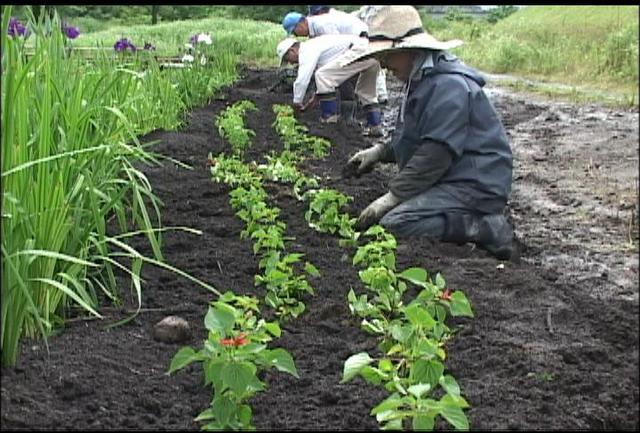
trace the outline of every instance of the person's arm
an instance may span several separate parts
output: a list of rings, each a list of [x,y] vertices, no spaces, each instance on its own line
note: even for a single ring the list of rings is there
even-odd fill
[[[452,162],[452,155],[447,145],[433,140],[426,139],[417,149],[407,163],[390,182],[389,186],[392,193],[396,196],[404,201],[428,189],[438,181],[448,170]]]
[[[399,204],[428,189],[442,177],[450,167],[452,159],[451,153],[446,145],[432,140],[426,140],[418,148],[414,154],[403,168],[390,182],[389,191],[371,203],[359,216],[356,222],[357,230],[365,230],[372,225],[378,222],[382,216]],[[380,147],[380,155],[388,158],[393,157],[393,151],[386,147]]]
[[[321,51],[317,49],[309,49],[303,46],[299,49],[298,70],[297,77],[293,85],[293,103],[300,106],[303,102],[307,88],[316,68],[317,62]]]

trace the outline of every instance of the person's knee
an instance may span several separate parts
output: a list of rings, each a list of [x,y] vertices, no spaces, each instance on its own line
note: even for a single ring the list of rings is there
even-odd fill
[[[418,237],[425,236],[437,239],[442,239],[445,229],[445,218],[441,215],[435,215],[428,217],[417,219],[409,219],[402,215],[390,211],[380,220],[380,224],[395,235],[403,237]]]

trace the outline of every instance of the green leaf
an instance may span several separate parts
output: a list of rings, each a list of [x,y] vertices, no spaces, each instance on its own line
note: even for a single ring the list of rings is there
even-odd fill
[[[238,413],[238,417],[242,425],[245,427],[249,426],[251,422],[252,412],[252,408],[248,405],[242,405],[239,410]]]
[[[444,370],[444,365],[440,362],[436,360],[432,360],[418,359],[411,367],[410,377],[414,383],[429,383],[433,389],[438,384]]]
[[[427,338],[418,342],[415,347],[415,352],[417,356],[425,358],[432,358],[439,354],[440,349],[437,341],[431,338]]]
[[[456,291],[451,294],[451,300],[450,309],[452,316],[461,316],[474,317],[470,304],[463,292],[459,291]]]
[[[317,268],[312,264],[310,262],[306,262],[305,265],[304,269],[306,273],[314,277],[318,277],[321,275]]]
[[[371,321],[365,319],[361,323],[361,328],[367,332],[374,334],[384,334],[385,330],[383,326],[381,326],[381,321],[378,319],[374,319]]]
[[[389,270],[395,270],[396,261],[396,257],[394,252],[389,252],[391,253],[386,254],[384,258],[384,262],[386,266]]]
[[[267,352],[266,357],[270,364],[280,371],[282,371],[290,374],[297,378],[299,378],[293,359],[289,352],[282,348],[278,348]]]
[[[185,367],[194,361],[198,361],[202,359],[202,357],[199,352],[195,352],[193,348],[187,346],[180,349],[173,357],[167,374],[170,374],[176,371]]]
[[[210,361],[205,362],[204,370],[205,378],[205,386],[212,382],[214,389],[218,392],[222,392],[222,387],[223,383],[221,374],[223,367],[227,362],[222,359],[215,359]]]
[[[458,384],[454,377],[450,375],[445,375],[440,377],[439,381],[440,385],[444,388],[447,393],[455,397],[460,397],[460,389]]]
[[[421,306],[417,303],[413,303],[405,308],[405,314],[408,319],[414,326],[418,327],[418,326],[428,330],[433,328],[433,325],[436,323],[432,316]]]
[[[248,390],[249,396],[253,395],[254,393],[264,391],[265,389],[265,384],[261,381],[259,380],[257,376],[254,375],[251,382],[250,383],[247,388]]]
[[[399,419],[393,419],[391,420],[383,426],[380,428],[383,430],[392,430],[397,431],[402,430],[402,419],[398,418]]]
[[[396,409],[401,406],[404,402],[402,398],[400,397],[398,393],[393,393],[383,401],[376,406],[370,411],[370,415],[376,415],[380,413]]]
[[[368,382],[375,385],[379,385],[386,379],[387,375],[382,372],[378,369],[370,366],[364,366],[360,371],[361,376]]]
[[[412,421],[412,427],[414,431],[418,430],[423,430],[432,431],[434,428],[434,417],[422,414],[421,414],[414,417]]]
[[[432,386],[428,383],[419,383],[409,387],[407,390],[410,394],[414,395],[419,400],[422,396],[424,394],[432,389]]]
[[[410,336],[414,328],[409,325],[401,325],[395,322],[390,328],[391,334],[394,339],[402,343],[406,342]]]
[[[457,400],[447,393],[440,401],[440,413],[456,430],[469,430],[469,425],[468,420],[461,408]]]
[[[350,380],[359,373],[362,368],[367,365],[374,361],[367,352],[363,352],[351,356],[345,361],[344,366],[343,373],[343,377],[340,383],[344,383]]]
[[[231,417],[234,413],[236,409],[236,405],[232,400],[225,396],[219,396],[214,399],[212,404],[212,408],[216,419],[220,424],[227,425],[229,422]]]
[[[216,331],[221,334],[225,335],[230,332],[233,328],[235,321],[235,317],[233,313],[229,311],[222,310],[222,309],[210,306],[204,320],[205,326],[208,330]]]
[[[269,333],[278,338],[281,336],[281,329],[278,322],[266,322],[264,325],[265,328]]]
[[[437,273],[436,276],[435,285],[441,290],[442,290],[446,287],[446,283],[444,279],[440,273]]]
[[[236,299],[236,297],[235,293],[231,291],[228,291],[218,298],[218,301],[225,302],[231,302]]]
[[[240,347],[236,350],[236,354],[240,355],[253,354],[260,352],[266,348],[267,346],[266,344],[254,343],[250,343]]]
[[[216,417],[214,411],[212,407],[209,407],[200,413],[200,414],[193,420],[198,422],[201,421],[205,421],[213,419],[217,418]]]
[[[379,369],[384,372],[388,372],[392,370],[393,368],[393,364],[391,360],[384,358],[379,361],[378,366]]]
[[[239,396],[245,393],[254,376],[255,368],[252,363],[244,362],[231,362],[224,366],[222,370],[222,379],[224,384],[228,386],[235,394]]]
[[[417,267],[413,267],[407,269],[398,275],[400,277],[420,286],[424,286],[426,282],[427,278],[427,272],[425,269]]]

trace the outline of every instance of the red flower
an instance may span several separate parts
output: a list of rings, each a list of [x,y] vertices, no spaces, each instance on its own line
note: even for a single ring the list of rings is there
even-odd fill
[[[244,345],[248,343],[248,339],[246,338],[248,334],[246,333],[242,333],[238,335],[238,336],[230,338],[222,339],[220,341],[221,344],[225,346],[229,346],[238,347]]]
[[[445,300],[450,300],[451,298],[451,289],[447,288],[446,288],[444,292],[440,295],[440,299]]]

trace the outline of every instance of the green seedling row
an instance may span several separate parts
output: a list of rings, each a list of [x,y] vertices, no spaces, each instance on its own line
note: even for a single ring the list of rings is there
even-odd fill
[[[251,406],[246,402],[257,393],[266,390],[266,384],[259,379],[260,373],[271,368],[299,377],[293,359],[283,348],[268,349],[267,343],[282,335],[278,321],[268,322],[261,318],[258,298],[238,295],[228,291],[211,304],[204,320],[209,335],[202,348],[197,351],[188,346],[181,348],[173,357],[168,373],[172,373],[194,362],[202,362],[205,385],[211,386],[213,393],[210,406],[198,415],[195,420],[203,423],[202,430],[254,430]],[[256,284],[264,284],[267,288],[265,302],[283,317],[290,315],[295,317],[304,311],[304,304],[298,298],[302,292],[313,293],[313,289],[302,275],[294,275],[293,264],[300,261],[302,254],[283,255],[286,225],[278,220],[279,209],[267,207],[267,195],[262,186],[262,180],[253,165],[243,163],[242,158],[254,133],[244,127],[244,115],[247,109],[256,109],[252,101],[240,101],[221,113],[216,120],[219,133],[229,141],[233,150],[233,156],[218,155],[216,159],[208,156],[214,180],[236,187],[230,192],[230,202],[236,214],[247,224],[240,237],[254,239],[253,254],[262,254],[259,267],[264,270],[264,275],[256,275]],[[305,263],[305,271],[310,275],[319,275],[313,264]]]
[[[445,323],[446,315],[474,317],[470,305],[463,292],[449,290],[440,274],[431,279],[425,269],[416,267],[396,272],[396,239],[377,224],[362,235],[372,240],[357,248],[352,265],[360,267],[359,276],[367,292],[358,296],[351,288],[348,295],[350,311],[362,318],[361,329],[380,338],[377,358],[365,352],[352,355],[345,362],[342,382],[347,382],[358,376],[371,383],[382,386],[392,394],[371,411],[383,429],[401,429],[408,427],[419,430],[433,430],[437,416],[441,416],[456,429],[465,430],[470,426],[463,410],[470,406],[461,395],[459,386],[452,375],[444,374],[445,344],[454,334]],[[339,210],[352,199],[336,190],[318,188],[317,179],[307,177],[300,173],[297,179],[295,163],[303,158],[302,150],[297,150],[298,158],[287,154],[282,159],[270,159],[270,167],[286,165],[291,176],[272,179],[294,184],[296,198],[310,203],[305,218],[310,226],[320,232],[338,234],[342,246],[356,246],[361,234],[354,229],[355,219]],[[281,134],[287,152],[292,148],[285,144],[299,142],[299,131],[303,130],[292,116],[291,111],[281,106],[274,106],[276,130]],[[417,296],[406,305],[402,301],[410,283],[419,289]],[[304,193],[300,193],[300,185],[309,187]]]

